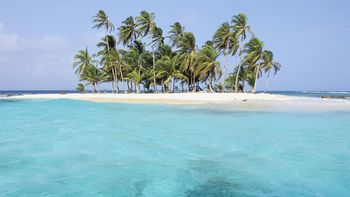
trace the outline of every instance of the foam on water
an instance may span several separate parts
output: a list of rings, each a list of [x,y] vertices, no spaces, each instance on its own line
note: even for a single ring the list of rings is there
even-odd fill
[[[350,196],[350,111],[313,113],[283,112],[228,112],[190,107],[170,106],[164,105],[110,104],[63,100],[30,100],[24,101],[0,100],[0,195],[9,196],[231,196]]]

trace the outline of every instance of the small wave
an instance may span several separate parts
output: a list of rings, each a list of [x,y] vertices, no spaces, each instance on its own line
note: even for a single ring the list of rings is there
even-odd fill
[[[301,93],[312,94],[326,93],[327,92],[319,91],[301,91]]]
[[[350,92],[342,91],[337,92],[339,91],[329,91],[331,92],[327,92],[325,93],[338,94],[349,94]]]
[[[348,91],[301,91],[301,93],[314,94],[350,94],[350,92]]]

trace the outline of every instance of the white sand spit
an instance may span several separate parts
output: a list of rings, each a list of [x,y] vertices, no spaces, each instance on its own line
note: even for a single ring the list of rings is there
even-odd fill
[[[71,99],[88,101],[101,102],[137,103],[171,104],[179,104],[186,105],[188,104],[217,109],[228,110],[289,110],[307,111],[312,110],[350,110],[350,101],[348,100],[327,99],[315,98],[301,97],[259,93],[260,94],[236,93],[178,93],[138,94],[83,94],[74,93],[70,94],[28,94],[9,97],[12,99]]]

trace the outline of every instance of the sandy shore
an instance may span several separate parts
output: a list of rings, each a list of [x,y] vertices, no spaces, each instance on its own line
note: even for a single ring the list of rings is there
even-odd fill
[[[9,97],[12,99],[69,99],[99,102],[139,103],[168,104],[189,105],[193,105],[222,110],[250,110],[254,111],[259,110],[269,110],[273,111],[288,110],[306,111],[331,110],[350,110],[350,101],[348,100],[326,99],[289,96],[273,94],[265,94],[261,93],[257,94],[237,93],[239,94],[231,93],[185,93],[165,94],[167,93],[157,94],[79,94],[32,94],[13,96]]]
[[[179,93],[171,94],[167,93],[149,94],[84,94],[73,93],[69,94],[27,94],[15,96],[11,96],[10,98],[17,99],[73,99],[90,101],[101,102],[116,102],[139,103],[151,103],[180,104],[192,104],[215,103],[225,103],[234,101],[239,100],[243,100],[247,99],[252,100],[293,100],[297,99],[294,97],[272,94],[246,94],[240,93],[236,94],[232,93]]]

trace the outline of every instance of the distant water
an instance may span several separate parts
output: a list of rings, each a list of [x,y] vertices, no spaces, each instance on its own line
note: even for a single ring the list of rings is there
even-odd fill
[[[0,196],[157,196],[161,197],[170,196],[321,196],[350,196],[350,111],[313,113],[283,112],[228,112],[177,106],[104,103],[98,103],[68,100],[0,100]]]
[[[279,94],[293,96],[298,96],[315,97],[350,97],[350,91],[272,91],[268,93],[277,94]]]
[[[77,91],[73,90],[0,90],[0,96],[9,96],[13,95],[30,94],[50,94],[67,93],[77,93]]]

